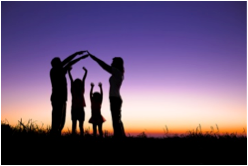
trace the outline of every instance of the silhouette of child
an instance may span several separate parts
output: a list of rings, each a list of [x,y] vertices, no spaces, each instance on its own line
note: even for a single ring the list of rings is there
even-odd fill
[[[89,118],[89,123],[92,123],[93,125],[93,134],[95,138],[97,133],[97,128],[98,126],[98,130],[100,137],[103,137],[102,127],[102,123],[106,121],[104,117],[101,114],[101,106],[103,98],[102,83],[99,83],[100,90],[100,94],[99,92],[94,92],[93,94],[93,89],[94,85],[95,84],[91,83],[90,97],[91,103],[91,111],[92,115],[90,119]]]
[[[71,110],[72,128],[72,134],[75,135],[76,133],[76,129],[77,119],[79,122],[80,134],[83,135],[84,135],[84,130],[83,125],[85,118],[85,113],[84,108],[86,105],[84,97],[85,87],[85,81],[87,74],[87,70],[84,66],[83,69],[85,72],[85,73],[82,80],[81,81],[78,77],[74,82],[71,73],[71,68],[68,70],[70,79],[71,81],[71,85],[72,103]]]

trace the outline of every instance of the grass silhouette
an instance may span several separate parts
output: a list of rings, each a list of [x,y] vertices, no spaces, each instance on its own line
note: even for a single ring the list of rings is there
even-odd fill
[[[58,165],[71,164],[89,165],[116,164],[139,164],[143,165],[152,164],[175,164],[179,165],[186,164],[218,164],[247,165],[247,137],[245,131],[243,135],[237,135],[237,133],[225,134],[220,135],[218,126],[216,124],[216,133],[211,125],[211,132],[202,133],[200,124],[195,130],[189,131],[185,136],[168,136],[169,131],[167,125],[165,131],[165,137],[159,138],[149,137],[143,132],[136,136],[129,136],[124,139],[115,139],[106,130],[104,133],[104,138],[95,138],[90,134],[89,129],[86,129],[84,138],[78,135],[72,136],[70,130],[62,136],[56,138],[50,136],[50,127],[38,126],[34,121],[30,120],[25,124],[21,119],[15,127],[11,126],[5,121],[1,121],[1,164],[19,165],[20,164],[28,165],[32,164],[47,165],[60,164]]]
[[[1,128],[3,136],[14,136],[12,137],[19,136],[30,136],[34,135],[39,136],[49,136],[50,134],[51,127],[49,126],[48,125],[45,129],[43,123],[41,127],[36,124],[34,120],[33,122],[31,118],[25,125],[21,118],[20,120],[16,126],[10,126],[7,120],[3,121],[1,121]],[[211,131],[207,131],[206,133],[203,133],[201,129],[201,125],[199,123],[199,127],[198,125],[195,130],[188,130],[186,133],[188,134],[183,134],[179,136],[175,134],[174,136],[169,136],[169,131],[167,125],[164,135],[166,135],[162,138],[172,138],[179,137],[184,138],[195,137],[199,138],[200,137],[206,137],[217,138],[217,139],[225,137],[234,138],[234,137],[241,138],[246,138],[247,136],[246,131],[247,130],[243,129],[243,134],[231,133],[220,134],[219,129],[217,123],[216,126],[217,131],[215,132],[214,133],[214,128],[215,127],[211,126]],[[144,131],[135,137],[130,135],[127,137],[134,138],[149,138]],[[104,132],[104,138],[112,138],[112,136],[106,129]],[[90,133],[90,129],[88,128],[89,129],[85,129],[85,135],[86,137],[90,137],[93,135],[91,134]],[[71,132],[68,128],[68,131],[63,133],[62,136],[71,136]],[[159,139],[161,138],[156,138]]]

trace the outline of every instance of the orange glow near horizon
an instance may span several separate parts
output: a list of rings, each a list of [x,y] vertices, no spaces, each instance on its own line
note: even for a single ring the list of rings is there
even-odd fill
[[[132,129],[128,129],[125,131],[127,136],[131,135],[132,136],[136,136],[143,133],[143,131],[146,135],[151,136],[159,137],[169,135],[182,135],[186,134],[186,135],[193,132],[196,132],[196,128],[193,128],[189,130],[179,129],[171,131],[169,129],[167,134],[165,127],[163,131],[163,129],[159,130],[153,129],[155,130],[148,130]],[[239,128],[224,129],[218,131],[220,132],[217,132],[216,126],[210,126],[214,128],[213,132],[211,129],[211,128],[205,130],[201,130],[201,133],[206,134],[206,133],[213,134],[217,133],[220,134],[230,134],[232,133],[240,135],[246,135],[246,128],[241,129]],[[107,128],[103,130],[106,131],[111,135],[113,134],[113,130],[111,128]],[[61,132],[65,133],[68,133],[68,130],[65,129]],[[89,132],[92,134],[92,127]],[[197,131],[198,134],[199,132],[199,127]],[[79,133],[79,130],[76,131]]]
[[[242,133],[245,128],[245,132],[247,128],[244,123],[244,127],[236,126],[225,127],[221,127],[215,124],[208,126],[202,126],[201,124],[201,130],[203,133],[208,132],[209,132],[213,129],[210,128],[213,128],[215,133],[216,131],[217,133],[217,126],[220,133],[227,133],[225,132],[232,133]],[[127,125],[127,123],[125,129],[126,133],[139,133],[143,132],[154,133],[163,133],[166,131],[166,127],[165,125],[158,128],[150,127],[149,129],[148,127],[144,128],[138,126],[136,127],[130,127],[130,125]],[[198,132],[200,130],[199,125],[199,124],[194,127],[192,127],[190,128],[186,126],[170,127],[167,126],[169,134],[170,133],[177,133],[181,134],[185,133],[189,131],[196,131],[196,128],[198,128]],[[111,133],[113,132],[112,126],[111,125],[109,126],[103,125],[103,131],[107,131]],[[71,131],[71,125],[65,125],[63,132]],[[83,128],[86,130],[90,129],[90,132],[92,132],[92,128],[91,124]],[[77,127],[77,131],[79,132],[78,125]],[[124,124],[125,126],[125,123]]]
[[[137,135],[143,132],[149,135],[163,135],[167,127],[170,134],[184,134],[190,131],[196,130],[200,123],[202,132],[211,132],[211,125],[216,133],[217,130],[216,125],[217,124],[220,133],[236,133],[242,134],[244,130],[247,130],[246,116],[247,115],[243,105],[236,108],[241,113],[237,114],[232,110],[235,108],[225,106],[226,111],[214,111],[219,109],[219,107],[209,107],[210,111],[206,108],[200,109],[201,103],[195,104],[196,109],[190,110],[193,108],[193,104],[191,105],[189,101],[185,101],[181,100],[182,106],[180,106],[168,99],[166,103],[158,100],[156,101],[150,101],[151,105],[148,105],[141,110],[139,106],[141,102],[145,103],[149,101],[139,101],[133,102],[135,98],[133,96],[126,100],[123,107],[122,119],[126,133],[133,135]],[[51,106],[48,101],[44,106],[39,101],[35,101],[29,104],[22,103],[22,110],[19,110],[19,113],[7,112],[1,112],[1,121],[7,121],[10,125],[15,126],[19,123],[17,122],[22,119],[23,123],[27,124],[29,118],[39,126],[43,126],[44,129],[51,125]],[[113,132],[111,115],[106,99],[102,109],[102,115],[108,120],[103,125],[103,131]],[[67,104],[66,120],[63,132],[71,131],[70,101]],[[86,115],[83,129],[88,130],[92,133],[92,124],[88,123],[88,119],[91,117],[89,106],[85,108]],[[18,110],[16,106],[10,104],[8,105],[2,105],[2,110]],[[152,108],[152,105],[159,105],[160,102],[161,107]],[[199,112],[197,108],[201,110]]]
[[[196,132],[196,128],[198,128],[198,132],[200,131],[199,124],[197,124],[194,126],[189,126],[181,125],[183,126],[178,125],[170,126],[165,125],[157,127],[152,126],[150,127],[142,127],[142,124],[138,125],[136,125],[132,127],[131,122],[129,123],[125,122],[127,123],[124,123],[125,131],[127,135],[137,135],[142,133],[143,132],[148,135],[153,135],[157,136],[157,135],[161,136],[165,135],[166,131],[166,126],[168,130],[168,134],[186,134],[190,131]],[[247,129],[246,124],[233,126],[220,126],[215,124],[213,124],[209,126],[205,126],[200,124],[202,133],[210,132],[212,131],[211,127],[213,128],[213,132],[216,133],[217,131],[217,126],[218,126],[220,135],[221,134],[230,133],[244,134],[244,130],[246,133]],[[107,125],[103,124],[103,131],[107,131],[109,134],[113,134],[113,130],[111,125]],[[36,123],[36,124],[41,127],[43,123],[43,128],[46,129],[47,127],[51,127],[49,123],[45,123],[38,122],[33,120],[32,122]],[[66,124],[62,132],[64,133],[71,132],[71,124]],[[89,130],[90,133],[92,133],[92,128],[91,124],[86,124],[85,122],[84,129],[85,130]],[[11,126],[15,126],[20,122],[18,122],[21,118],[17,121],[10,120],[8,120],[8,122]],[[23,123],[26,124],[28,123],[28,120],[24,119],[22,119]],[[1,121],[5,121],[7,119],[1,119]],[[78,125],[77,127],[77,131],[79,132]]]
[[[166,126],[168,130],[168,135],[175,134],[181,135],[182,134],[186,134],[190,131],[196,132],[196,128],[198,128],[198,132],[200,131],[199,124],[184,125],[174,124],[173,126],[167,125],[147,125],[145,127],[144,122],[138,121],[141,123],[135,123],[131,121],[125,121],[124,124],[126,134],[129,135],[135,136],[140,134],[143,132],[149,136],[154,136],[156,137],[165,136],[166,130]],[[231,133],[244,134],[247,130],[246,124],[241,124],[229,126],[227,125],[220,125],[212,124],[207,126],[207,125],[200,124],[202,133],[210,132],[212,131],[211,127],[213,127],[213,132],[216,133],[217,131],[217,126],[218,126],[220,134]],[[50,126],[50,120],[49,120],[42,122],[41,122],[33,120],[31,121],[37,124],[37,125],[41,127],[43,123],[43,128],[45,129]],[[110,122],[107,124],[103,124],[103,131],[107,131],[108,133],[112,135],[113,133],[112,125]],[[71,123],[69,120],[69,124],[67,121],[62,132],[65,133],[71,132]],[[90,134],[92,134],[92,125],[85,121],[84,130],[89,130]],[[8,120],[8,122],[11,126],[15,126],[20,122],[18,122],[21,118],[17,121],[13,119]],[[28,119],[22,118],[23,123],[26,124],[28,123]],[[1,119],[1,121],[5,121],[7,119]],[[79,129],[77,125],[77,130],[79,133]]]

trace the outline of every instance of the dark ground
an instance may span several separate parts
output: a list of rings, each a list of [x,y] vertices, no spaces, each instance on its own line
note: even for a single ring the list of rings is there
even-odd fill
[[[202,165],[247,165],[247,137],[242,138],[225,136],[220,138],[203,136],[199,137],[195,136],[182,138],[178,137],[160,139],[146,138],[139,138],[129,137],[123,140],[117,140],[110,137],[101,139],[94,139],[90,136],[82,138],[82,137],[63,136],[59,138],[52,138],[48,136],[19,135],[17,136],[7,136],[2,133],[1,138],[1,164],[4,165],[55,165],[63,165],[67,164],[72,165],[113,165],[137,165],[168,165],[166,164],[173,165]]]

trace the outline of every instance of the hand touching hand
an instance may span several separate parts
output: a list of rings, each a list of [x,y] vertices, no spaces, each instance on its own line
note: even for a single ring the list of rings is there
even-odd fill
[[[94,56],[89,52],[87,50],[87,52],[89,56]]]
[[[81,59],[84,59],[88,57],[90,55],[88,54],[83,56],[82,55]]]
[[[80,55],[86,52],[89,52],[87,50],[85,51],[79,51],[74,54]]]

